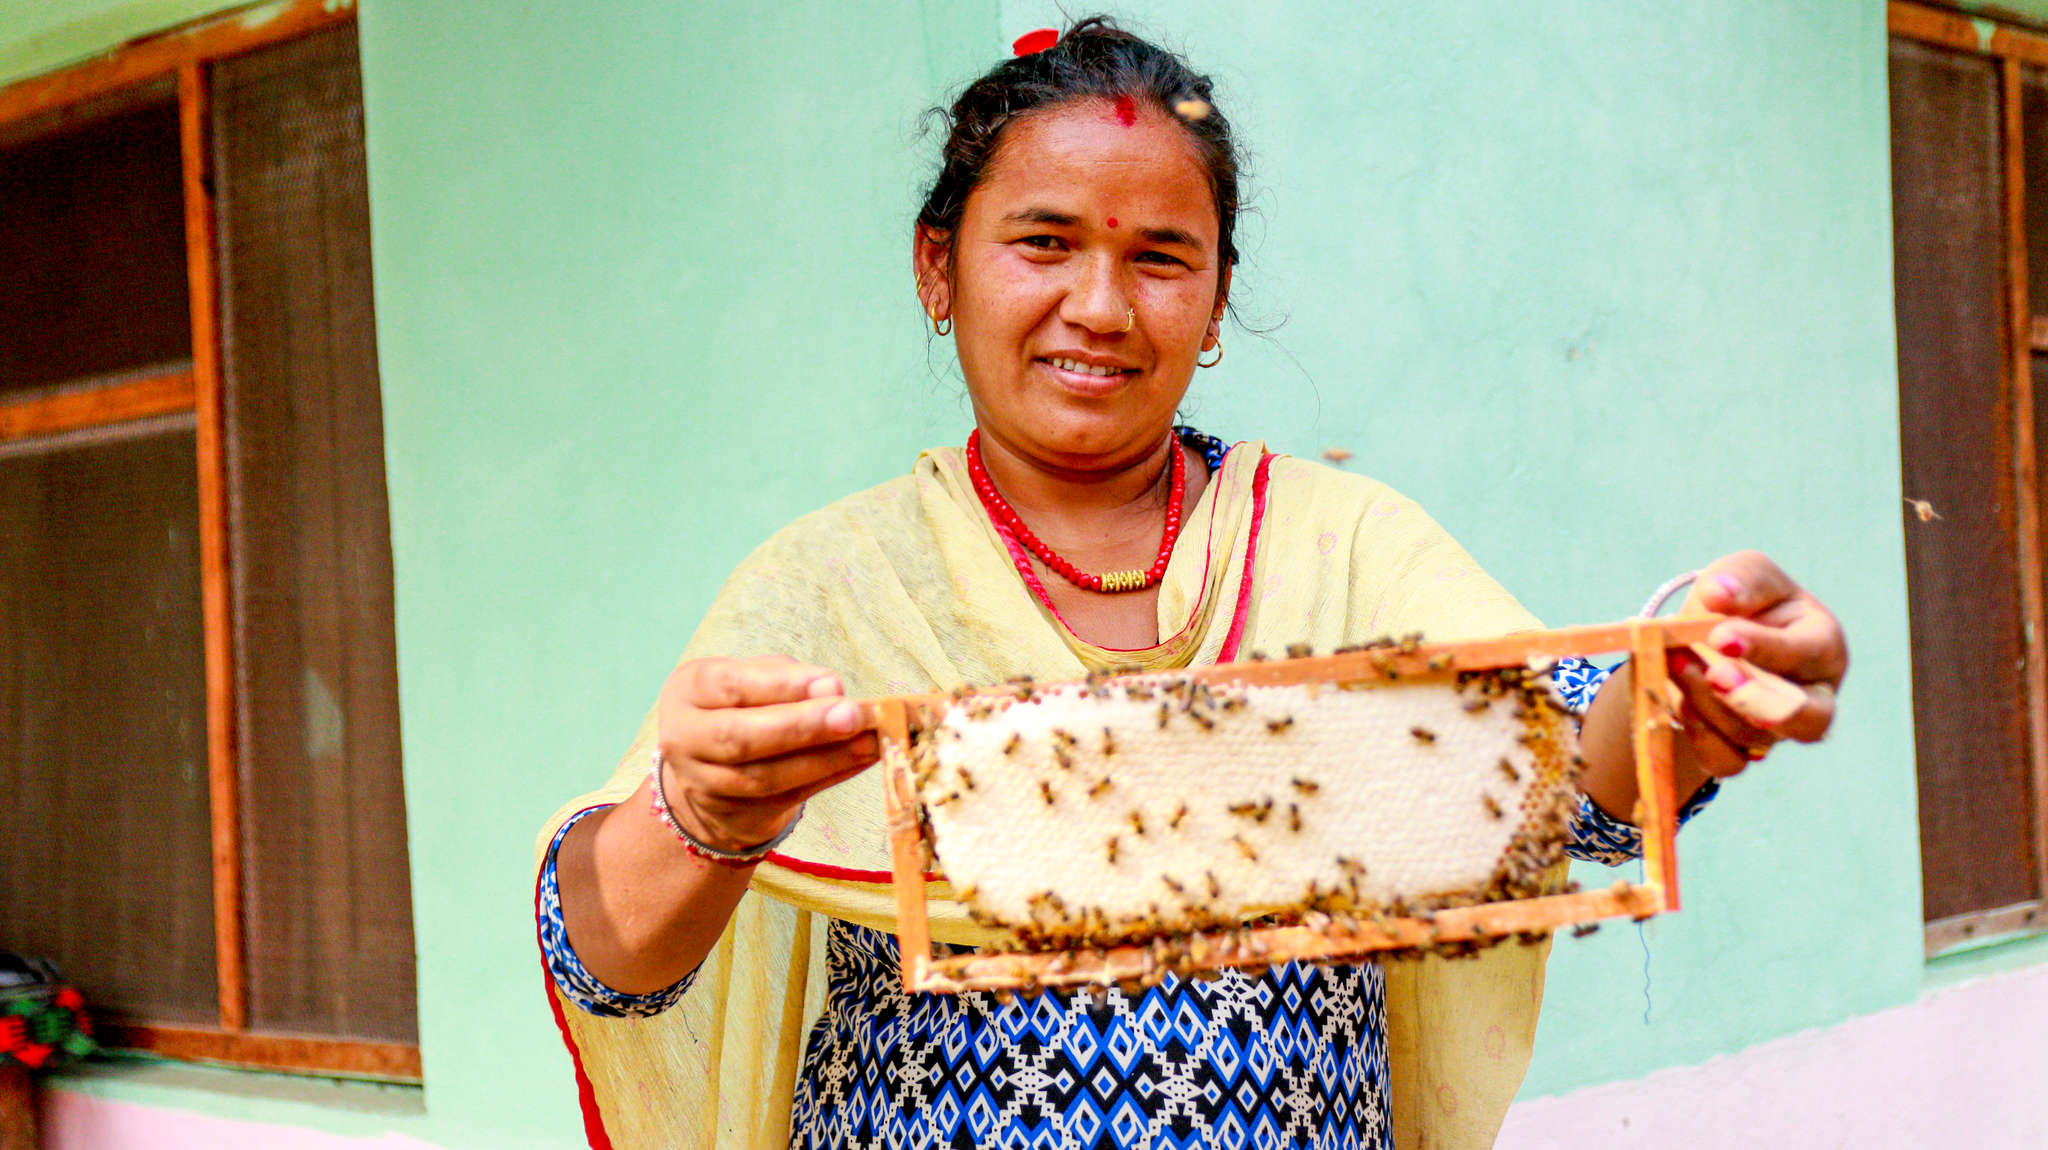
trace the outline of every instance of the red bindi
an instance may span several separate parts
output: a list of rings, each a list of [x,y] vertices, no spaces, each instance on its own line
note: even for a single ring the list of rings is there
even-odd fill
[[[1107,228],[1114,229],[1118,226],[1118,220],[1114,217],[1109,217],[1106,221]]]
[[[1115,98],[1114,105],[1116,117],[1119,123],[1126,127],[1134,126],[1137,116],[1135,101],[1128,95],[1120,95]]]

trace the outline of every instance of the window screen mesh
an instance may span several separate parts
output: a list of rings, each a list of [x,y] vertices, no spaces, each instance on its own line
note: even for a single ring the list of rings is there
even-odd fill
[[[353,28],[342,28],[220,63],[213,71],[213,124],[231,468],[246,892],[251,1027],[394,1041],[414,1040],[414,972],[392,621],[391,572],[371,291],[360,86]]]
[[[217,1022],[194,440],[187,421],[183,430],[124,439],[111,436],[22,445],[0,456],[0,714],[0,947],[52,958],[97,1008],[162,1021]]]
[[[1932,502],[1942,519],[1924,523],[1903,505],[1913,649],[1914,709],[1921,820],[1924,914],[1929,921],[2024,901],[2034,893],[2016,546],[2010,398],[2004,387],[2004,239],[1997,75],[1994,62],[1894,39],[1890,50],[1896,298],[1904,495]]]
[[[157,102],[107,115],[62,132],[0,143],[0,399],[27,390],[186,361],[190,356],[188,291],[178,126],[176,104]]]

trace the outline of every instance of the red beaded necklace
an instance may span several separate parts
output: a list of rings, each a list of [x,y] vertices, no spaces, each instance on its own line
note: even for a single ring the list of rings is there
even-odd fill
[[[978,429],[968,436],[966,455],[969,472],[982,503],[992,519],[1015,536],[1050,569],[1077,587],[1100,593],[1128,592],[1147,589],[1161,581],[1180,530],[1186,480],[1186,463],[1177,439],[1169,432],[1170,458],[1170,494],[1162,540],[1155,561],[1149,571],[1115,571],[1100,575],[1083,572],[1038,538],[997,490],[982,461]]]

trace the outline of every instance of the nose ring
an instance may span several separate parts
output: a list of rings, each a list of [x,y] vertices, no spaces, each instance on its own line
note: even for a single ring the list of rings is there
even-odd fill
[[[1135,322],[1135,310],[1134,309],[1127,309],[1127,321],[1125,327],[1120,329],[1120,333],[1127,333],[1133,329]]]

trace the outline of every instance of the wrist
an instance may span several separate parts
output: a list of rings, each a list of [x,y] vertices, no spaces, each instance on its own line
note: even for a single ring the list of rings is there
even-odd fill
[[[666,777],[666,763],[660,747],[656,744],[650,755],[649,792],[652,813],[679,841],[686,851],[704,860],[722,865],[749,868],[763,860],[794,831],[803,809],[800,803],[793,816],[778,830],[765,839],[751,842],[734,842],[731,835],[705,831],[685,821],[688,816],[670,803]]]

